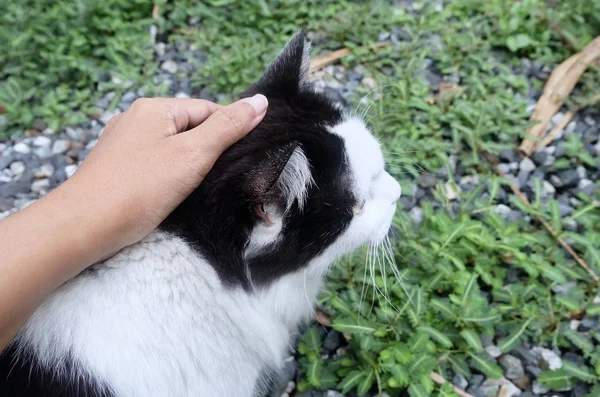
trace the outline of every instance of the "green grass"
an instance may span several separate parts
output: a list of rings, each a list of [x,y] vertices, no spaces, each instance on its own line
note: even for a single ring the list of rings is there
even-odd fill
[[[451,389],[433,385],[428,373],[433,370],[449,378],[453,372],[469,377],[474,371],[496,378],[502,371],[481,352],[480,334],[498,338],[506,353],[525,340],[558,348],[577,350],[586,360],[585,366],[566,365],[562,370],[545,372],[539,379],[554,390],[578,381],[596,383],[600,380],[600,329],[583,334],[569,329],[570,318],[581,313],[600,314],[600,308],[591,301],[600,292],[590,278],[538,223],[524,221],[508,224],[493,211],[503,182],[479,154],[482,149],[494,154],[517,147],[527,127],[526,96],[529,84],[540,90],[543,81],[514,76],[524,56],[552,68],[577,50],[566,45],[546,21],[555,21],[580,49],[600,32],[600,0],[545,1],[453,0],[439,13],[430,1],[417,13],[379,1],[224,0],[159,2],[160,16],[153,22],[151,1],[109,0],[102,2],[66,0],[56,2],[2,2],[0,8],[0,103],[9,122],[5,133],[21,133],[40,117],[54,129],[84,120],[96,111],[94,101],[108,92],[143,87],[150,93],[158,91],[147,82],[157,66],[148,31],[153,23],[172,40],[184,40],[205,53],[207,60],[194,77],[192,83],[232,98],[260,75],[264,66],[300,26],[323,35],[314,52],[348,46],[355,51],[341,62],[346,68],[361,64],[381,88],[367,115],[368,122],[384,144],[391,170],[408,193],[422,171],[436,173],[441,168],[451,169],[454,158],[466,169],[464,174],[479,174],[481,182],[473,192],[461,192],[453,203],[444,195],[446,179],[435,187],[435,199],[424,206],[425,221],[416,226],[407,214],[399,213],[393,223],[403,236],[390,247],[401,272],[396,275],[381,262],[370,262],[364,252],[345,260],[331,272],[321,303],[333,317],[333,328],[345,333],[349,348],[347,356],[323,358],[320,336],[314,326],[306,333],[300,346],[303,379],[298,389],[331,388],[363,394],[372,388],[394,394],[407,387],[410,396],[453,396]],[[512,197],[513,206],[530,215],[541,215],[600,275],[600,212],[594,204],[600,197],[580,197],[581,204],[570,217],[583,227],[578,235],[563,228],[568,220],[560,217],[556,200],[540,201],[537,193],[531,210]],[[431,105],[425,100],[437,94],[420,75],[424,64],[431,61],[445,75],[459,77],[462,90]],[[569,168],[598,161],[586,155],[579,137],[572,135],[565,142],[566,155],[555,166]],[[600,71],[592,67],[584,76],[568,104],[584,104],[598,88]],[[411,39],[375,51],[371,45],[379,34],[395,27],[403,28]],[[573,281],[568,296],[557,295],[551,287]],[[518,269],[519,281],[506,283],[508,269]],[[122,80],[104,82],[104,71]],[[199,19],[202,27],[190,28],[189,19]],[[368,92],[358,91],[355,102]]]

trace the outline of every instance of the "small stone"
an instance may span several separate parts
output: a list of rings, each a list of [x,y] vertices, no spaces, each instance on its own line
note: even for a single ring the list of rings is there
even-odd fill
[[[50,186],[50,181],[47,179],[41,179],[33,182],[31,186],[31,191],[38,193],[47,192]]]
[[[55,154],[62,154],[64,153],[72,147],[72,145],[71,141],[65,140],[56,140],[53,145],[52,148],[52,153]]]
[[[12,179],[12,172],[9,170],[11,169],[4,169],[0,170],[0,182],[2,183],[6,183],[11,181]]]
[[[167,60],[161,64],[161,69],[171,74],[175,74],[178,70],[178,66],[176,62],[171,59]]]
[[[598,316],[585,316],[582,320],[580,326],[581,324],[581,327],[586,329],[586,331],[597,327],[599,323],[599,319]]]
[[[489,345],[491,346],[486,346],[484,349],[487,354],[494,359],[500,357],[502,354],[502,352],[497,346],[493,345]]]
[[[523,365],[519,359],[509,354],[504,354],[499,360],[499,364],[504,368],[505,372],[505,377],[509,379],[516,379],[525,376]]]
[[[15,161],[17,162],[13,162],[10,166],[10,170],[12,174],[12,175],[16,176],[21,174],[25,171],[26,167],[24,163],[21,161]]]
[[[468,384],[468,382],[466,378],[462,375],[458,375],[460,374],[453,376],[452,382],[453,384],[462,390],[464,390],[467,388]]]
[[[14,200],[10,199],[6,199],[0,198],[0,213],[2,212],[6,212],[14,208]]]
[[[535,395],[541,395],[549,392],[550,390],[538,381],[534,381],[532,386],[532,390]]]
[[[511,208],[506,205],[502,204],[498,204],[495,209],[494,207],[494,212],[498,213],[501,216],[506,219],[512,210],[511,209]]]
[[[525,390],[529,388],[531,382],[529,377],[525,375],[524,376],[513,380],[513,383],[522,390]]]
[[[65,167],[65,172],[67,176],[67,178],[69,178],[74,174],[77,169],[77,165],[73,164],[72,164]]]
[[[525,171],[531,172],[531,171],[535,170],[536,167],[533,161],[530,159],[526,157],[519,163],[519,166],[520,170]]]
[[[179,92],[175,94],[175,97],[178,98],[190,98],[190,96],[184,92]]]
[[[593,191],[594,184],[591,180],[587,179],[581,179],[578,183],[577,188],[578,190],[583,192],[589,195],[591,195]]]
[[[378,35],[378,41],[385,41],[389,39],[391,35],[391,33],[389,32],[385,32]]]
[[[587,125],[592,126],[596,125],[596,123],[595,119],[588,115],[586,117],[585,115],[584,121]]]
[[[497,394],[493,394],[493,396],[512,397],[521,395],[521,390],[508,380],[503,377],[499,379],[488,379],[483,383],[481,387],[482,389],[488,387],[492,388],[497,387]]]
[[[52,142],[51,139],[46,136],[42,135],[35,137],[32,143],[35,147],[39,147],[50,146],[51,142]]]
[[[51,148],[48,144],[48,146],[42,146],[34,149],[34,153],[41,159],[45,159],[51,156],[52,154]]]
[[[37,178],[47,178],[51,176],[54,172],[54,166],[51,164],[46,163],[48,164],[43,164],[35,174],[36,179]]]
[[[430,173],[424,173],[419,176],[418,181],[419,186],[420,186],[425,189],[430,188],[431,188],[436,185],[437,180],[435,175]]]
[[[86,146],[85,149],[87,150],[91,150],[96,144],[98,140],[97,139],[93,139],[95,140],[91,140]]]
[[[132,91],[129,91],[124,93],[121,99],[121,103],[129,105],[134,101],[137,97],[136,93]]]
[[[543,192],[545,196],[553,196],[556,192],[556,190],[554,186],[549,182],[545,180],[542,183]]]
[[[559,204],[559,210],[561,217],[563,217],[567,216],[572,213],[574,209],[571,206],[560,203]]]
[[[343,394],[333,390],[328,390],[330,391],[327,391],[326,397],[346,397]]]
[[[511,172],[511,168],[509,164],[505,163],[501,163],[499,164],[498,165],[499,169],[505,174],[507,174]]]
[[[4,181],[2,177],[2,173],[0,171],[0,181],[5,182],[9,182],[11,183],[4,183],[0,184],[0,197],[6,198],[15,197],[19,194],[29,193],[30,188],[30,183],[23,181],[19,181],[11,182],[9,177],[8,181]]]
[[[458,196],[461,191],[460,187],[455,185],[454,183],[449,181],[445,185],[445,194],[447,199],[450,200],[455,200]]]
[[[517,153],[513,150],[507,150],[502,150],[499,155],[500,159],[504,161],[505,162],[514,162],[518,161],[519,157]]]
[[[31,148],[26,144],[22,142],[20,142],[13,146],[13,150],[18,153],[25,154],[27,154],[31,152]]]
[[[341,339],[340,337],[340,333],[335,331],[329,331],[329,332],[324,339],[323,343],[323,347],[326,351],[331,352],[335,351],[338,348],[340,344]]]
[[[375,89],[377,85],[375,79],[372,77],[364,77],[361,82],[362,85],[369,88],[374,89]]]
[[[419,207],[414,207],[409,211],[409,215],[413,221],[417,224],[420,224],[423,220],[424,219],[424,215],[423,210]]]
[[[575,186],[580,178],[579,174],[576,170],[570,169],[558,173],[558,176],[562,182],[564,186]]]
[[[79,141],[83,133],[83,129],[81,128],[75,128],[67,127],[65,131],[68,137],[73,141]]]
[[[102,115],[99,120],[105,125],[109,122],[112,118],[120,113],[120,111],[116,110],[112,110],[114,111],[107,111],[104,113]]]
[[[459,184],[462,185],[468,185],[475,186],[479,184],[479,179],[480,181],[479,175],[468,175],[461,178]]]
[[[546,369],[555,370],[562,368],[562,361],[560,357],[553,351],[545,348],[539,347],[534,347],[531,351],[538,359],[540,361],[542,368]]]
[[[555,188],[559,188],[563,186],[563,182],[562,181],[559,177],[555,175],[551,175],[550,178],[550,182]]]

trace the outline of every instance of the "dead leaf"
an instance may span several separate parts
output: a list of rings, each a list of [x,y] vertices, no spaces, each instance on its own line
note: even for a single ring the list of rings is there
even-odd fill
[[[590,64],[600,57],[600,36],[591,42],[580,52],[567,59],[552,72],[544,88],[543,93],[538,102],[535,109],[531,115],[530,121],[538,122],[527,130],[527,135],[523,140],[519,148],[520,153],[524,156],[529,156],[533,151],[544,136],[549,122],[571,93],[581,76]]]

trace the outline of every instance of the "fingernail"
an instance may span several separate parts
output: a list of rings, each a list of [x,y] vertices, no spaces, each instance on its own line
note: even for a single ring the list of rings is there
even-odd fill
[[[263,113],[266,109],[268,105],[268,101],[266,97],[261,94],[257,94],[252,97],[242,99],[241,101],[249,104],[254,108],[257,115],[259,115]]]

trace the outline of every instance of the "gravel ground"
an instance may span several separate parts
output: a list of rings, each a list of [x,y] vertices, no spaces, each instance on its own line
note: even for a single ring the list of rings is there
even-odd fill
[[[41,120],[36,120],[32,129],[0,142],[0,220],[23,208],[60,184],[73,174],[101,134],[104,125],[112,116],[125,109],[144,92],[131,90],[123,93],[117,110],[106,109],[117,94],[109,93],[96,104],[105,111],[84,124],[55,131],[50,130]],[[485,352],[505,369],[505,377],[500,380],[487,379],[481,375],[476,375],[469,381],[460,376],[453,377],[452,382],[476,397],[497,396],[502,387],[504,397],[518,396],[581,397],[587,393],[589,386],[582,384],[560,393],[550,392],[534,380],[543,368],[559,369],[564,358],[578,363],[583,359],[574,352],[556,352],[541,346],[533,346],[525,342],[511,354],[501,354],[494,340],[485,340]],[[531,199],[536,181],[541,182],[543,198],[556,198],[560,204],[561,217],[565,218],[581,205],[576,195],[581,192],[591,195],[600,179],[600,165],[575,167],[556,172],[551,166],[557,161],[566,158],[565,140],[561,138],[534,154],[531,159],[521,159],[516,150],[501,152],[500,167],[515,184]],[[156,85],[163,85],[170,95],[181,97],[191,96],[212,99],[219,98],[202,91],[193,91],[190,87],[190,76],[199,62],[204,61],[201,53],[183,43],[158,43],[155,48],[161,64],[154,79]],[[376,81],[363,75],[363,69],[359,66],[349,70],[341,66],[330,66],[316,73],[317,86],[343,105],[347,107],[355,89],[360,86],[374,88]],[[422,202],[433,200],[433,188],[440,181],[448,181],[447,171],[443,169],[434,174],[422,174],[401,199],[402,206],[418,224],[423,218]],[[582,138],[587,152],[596,158],[600,155],[600,110],[591,108],[579,112],[565,129],[565,134],[576,134]],[[278,382],[277,391],[273,396],[336,397],[342,395],[333,391],[294,392],[299,373],[296,358],[292,356],[285,363],[284,377]],[[509,200],[510,190],[504,187],[495,210],[510,222],[525,217]],[[478,175],[464,175],[465,168],[456,160],[452,171],[460,189],[467,192],[485,181]],[[324,346],[330,354],[343,354],[344,347],[343,337],[335,331],[323,329]],[[514,72],[531,78],[546,79],[550,70],[541,67],[527,59],[523,59],[520,67]],[[449,76],[442,76],[435,68],[427,67],[422,76],[434,87]],[[594,328],[598,323],[597,317],[585,317],[580,321],[573,321],[572,327],[582,330]],[[381,40],[401,40],[402,30],[398,29],[382,35]],[[529,99],[529,112],[533,108],[540,93],[532,90]],[[575,220],[567,225],[568,230],[577,231],[580,227]],[[559,113],[553,120],[553,124],[558,123],[564,114]],[[567,290],[569,285],[555,287],[558,292]],[[448,199],[454,199],[452,189],[447,190]],[[518,271],[514,271],[509,277],[518,278]],[[0,131],[4,121],[0,115]]]

